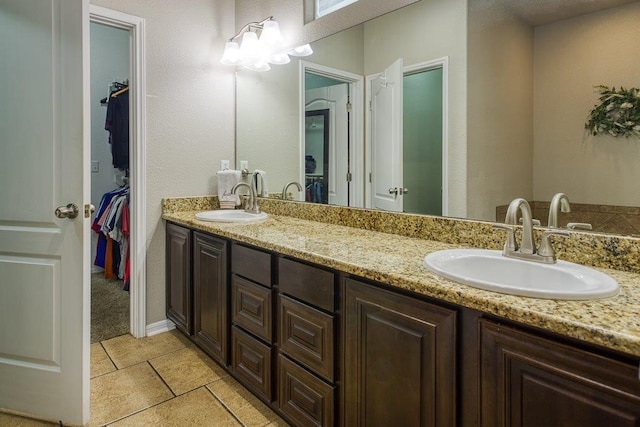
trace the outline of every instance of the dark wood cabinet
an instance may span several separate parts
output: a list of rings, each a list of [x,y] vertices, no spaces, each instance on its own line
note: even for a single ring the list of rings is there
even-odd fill
[[[193,239],[194,326],[193,339],[207,354],[225,366],[228,362],[228,308],[227,242],[204,233],[194,231]]]
[[[344,387],[343,405],[345,426],[454,426],[456,422],[456,312],[427,302],[384,290],[346,277],[344,284]]]
[[[171,223],[167,223],[166,233],[166,316],[175,323],[177,329],[188,335],[193,333],[192,293],[191,272],[191,230]]]
[[[505,426],[548,426],[581,427],[597,426],[636,427],[640,425],[640,381],[637,365],[625,363],[568,345],[563,344],[487,320],[480,320],[481,358],[481,411],[482,425]]]
[[[232,322],[232,373],[244,385],[265,401],[271,403],[275,398],[275,384],[274,379],[275,365],[273,341],[274,337],[274,311],[272,254],[255,248],[234,243],[232,247],[231,268],[232,293],[231,300]]]
[[[278,260],[279,281],[278,310],[278,374],[279,410],[298,426],[332,426],[336,424],[336,406],[335,391],[337,387],[336,369],[338,332],[336,319],[337,299],[335,272],[282,256]]]
[[[474,310],[450,305],[345,274],[318,265],[167,222],[166,245],[166,317],[248,389],[295,426],[480,426],[640,426],[640,359],[520,325]]]

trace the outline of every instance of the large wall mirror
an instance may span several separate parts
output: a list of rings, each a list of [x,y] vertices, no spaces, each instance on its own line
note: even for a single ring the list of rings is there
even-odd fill
[[[332,97],[314,95],[328,101],[305,107],[310,98],[304,91],[314,89],[308,74],[330,80],[341,74],[337,81],[350,83],[349,147],[340,155],[349,157],[348,174],[334,174],[341,179],[351,175],[347,199],[323,197],[328,203],[375,208],[375,179],[400,163],[405,181],[380,191],[400,190],[390,196],[403,199],[402,211],[493,221],[501,220],[501,208],[515,197],[525,197],[534,206],[534,216],[545,225],[549,200],[558,191],[568,195],[573,209],[561,222],[591,223],[594,230],[622,234],[640,234],[640,191],[636,191],[640,176],[640,139],[588,135],[583,129],[588,113],[599,100],[594,85],[634,87],[640,86],[640,48],[637,23],[640,19],[640,1],[602,0],[593,3],[580,0],[492,0],[421,0],[413,4],[312,43],[314,55],[262,73],[243,70],[237,72],[236,162],[249,161],[249,169],[262,169],[268,172],[270,191],[278,193],[287,182],[298,181],[305,186],[305,129],[312,125],[304,111],[328,110]],[[376,146],[370,140],[376,132],[370,101],[376,99],[375,78],[388,78],[388,67],[400,58],[402,62],[401,73],[404,89],[403,122],[405,153],[390,166],[376,168]],[[432,163],[416,162],[409,144],[422,145],[427,136],[440,143],[423,150]],[[423,71],[436,71],[428,84],[411,77]],[[332,162],[323,174],[327,188],[331,186]],[[294,192],[294,199],[305,200],[308,194]],[[425,114],[442,129],[426,124]],[[382,81],[383,91],[395,86]],[[412,108],[419,119],[410,122]],[[336,126],[334,120],[329,112],[329,126]]]

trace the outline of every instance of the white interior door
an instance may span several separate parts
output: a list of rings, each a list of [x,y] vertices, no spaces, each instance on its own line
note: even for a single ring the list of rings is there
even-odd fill
[[[328,200],[329,204],[344,206],[349,206],[349,183],[347,180],[347,174],[349,170],[349,150],[348,141],[349,123],[347,107],[348,101],[348,84],[345,83],[328,87],[328,99],[335,100],[335,108],[331,111],[330,120],[329,157],[329,167]]]
[[[393,63],[380,75],[371,81],[371,177],[372,207],[384,210],[402,212],[403,208],[402,200],[403,184],[403,153],[402,149],[403,125],[403,61],[401,57]]]
[[[78,424],[89,421],[89,252],[84,250],[89,241],[89,219],[84,216],[83,205],[90,200],[89,155],[84,149],[88,136],[84,124],[89,122],[88,85],[88,0],[0,0],[0,98],[4,107],[0,116],[0,133],[2,140],[2,155],[0,159],[0,308],[0,407],[55,420]],[[57,207],[75,203],[80,212],[75,219],[57,217],[54,213]]]

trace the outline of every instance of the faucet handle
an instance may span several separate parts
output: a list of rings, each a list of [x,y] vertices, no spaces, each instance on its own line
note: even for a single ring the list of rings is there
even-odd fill
[[[512,252],[517,251],[518,247],[515,238],[515,230],[513,226],[507,224],[499,223],[495,223],[491,225],[493,228],[503,230],[507,232],[507,238],[504,247],[504,252]]]
[[[539,256],[545,257],[551,262],[555,262],[556,260],[555,252],[550,242],[550,236],[554,235],[567,237],[571,235],[567,230],[552,229],[544,232],[541,238],[540,245],[537,252]]]
[[[537,219],[533,218],[532,221],[532,225],[537,226],[541,226],[541,221]],[[519,223],[522,224],[524,223],[522,216],[519,220]]]
[[[576,229],[591,230],[593,229],[591,224],[589,223],[575,223],[571,222],[567,224],[566,228],[572,230]]]

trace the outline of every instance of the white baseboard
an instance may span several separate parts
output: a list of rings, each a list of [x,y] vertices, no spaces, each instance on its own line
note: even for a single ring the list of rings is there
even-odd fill
[[[152,336],[160,333],[167,332],[175,328],[175,324],[169,319],[166,319],[161,321],[150,324],[146,326],[146,336]]]

